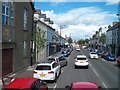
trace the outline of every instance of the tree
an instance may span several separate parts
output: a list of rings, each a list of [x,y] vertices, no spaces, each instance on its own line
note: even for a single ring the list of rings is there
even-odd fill
[[[71,37],[68,38],[68,43],[72,43],[73,41]]]
[[[42,30],[38,27],[36,31],[35,36],[36,45],[38,49],[39,50],[43,49],[45,46],[46,39],[45,36],[45,31]]]
[[[76,42],[80,45],[81,44],[85,44],[85,40],[81,39]]]
[[[36,47],[37,56],[36,54],[38,60],[38,52],[43,49],[44,49],[46,42],[46,37],[45,36],[46,32],[43,30],[41,30],[38,26],[33,36],[33,40]]]

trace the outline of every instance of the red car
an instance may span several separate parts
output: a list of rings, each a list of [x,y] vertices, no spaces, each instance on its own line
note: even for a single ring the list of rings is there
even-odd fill
[[[5,85],[4,81],[2,78],[3,86],[3,90],[47,90],[48,88],[47,84],[43,81],[39,79],[35,78],[28,77],[24,78],[23,77],[21,78],[16,78],[11,81],[8,85]]]
[[[119,57],[115,60],[117,61],[117,65],[120,66],[120,57]]]
[[[71,90],[99,90],[100,86],[99,87],[97,83],[89,82],[74,82],[70,85],[72,86],[68,86],[64,87],[67,88]]]

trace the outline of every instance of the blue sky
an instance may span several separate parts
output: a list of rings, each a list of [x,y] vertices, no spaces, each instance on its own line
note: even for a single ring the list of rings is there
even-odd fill
[[[54,28],[59,31],[59,27],[62,26],[66,25],[68,27],[63,28],[62,32],[63,38],[66,35],[70,36],[71,35],[74,40],[83,39],[85,39],[87,35],[87,38],[90,38],[94,33],[96,31],[101,27],[103,28],[102,30],[104,33],[107,29],[103,27],[107,27],[108,25],[112,25],[112,22],[117,21],[117,17],[116,15],[118,12],[118,3],[114,2],[110,0],[106,0],[106,2],[36,2],[35,4],[35,8],[37,9],[41,9],[43,14],[44,13],[45,13],[47,17],[51,19],[54,22],[53,27]],[[78,32],[82,32],[83,33],[78,33]],[[116,1],[118,0],[113,0]]]
[[[106,2],[62,2],[58,3],[50,2],[36,2],[35,4],[35,8],[41,9],[45,11],[48,10],[54,10],[56,14],[57,13],[62,13],[66,12],[71,9],[76,8],[84,7],[95,6],[101,8],[103,10],[108,11],[112,13],[117,13],[118,11],[118,6],[116,4],[108,5],[107,6]]]

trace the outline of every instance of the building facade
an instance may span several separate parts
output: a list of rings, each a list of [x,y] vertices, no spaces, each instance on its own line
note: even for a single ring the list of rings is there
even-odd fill
[[[37,22],[35,28],[36,26],[36,28],[35,32],[39,26],[40,30],[44,31],[45,32],[45,36],[44,39],[46,40],[44,44],[45,44],[45,47],[40,50],[39,50],[38,54],[36,51],[36,57],[38,57],[38,61],[36,58],[36,62],[40,62],[44,60],[46,60],[47,57],[55,53],[55,49],[54,42],[55,36],[54,38],[55,34],[55,29],[52,28],[52,26],[53,22],[48,18],[46,18],[46,14],[42,14],[41,11],[42,10],[36,10],[36,14],[35,12],[34,17],[35,17]],[[36,45],[37,47],[37,42]]]
[[[16,72],[16,71],[20,70],[29,66],[31,62],[31,49],[30,45],[32,32],[33,24],[32,25],[33,20],[34,6],[32,2],[13,2],[13,0],[9,1],[11,2],[2,2],[2,72],[3,70],[2,74],[3,76],[8,74],[12,72]]]

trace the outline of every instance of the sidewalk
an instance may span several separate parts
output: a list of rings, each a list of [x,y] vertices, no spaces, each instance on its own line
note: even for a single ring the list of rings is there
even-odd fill
[[[32,77],[34,68],[35,68],[36,64],[32,65],[34,66],[28,66],[28,67],[17,72],[9,73],[11,74],[5,76],[9,77],[14,77],[12,78],[19,77]],[[61,52],[55,52],[57,53],[53,54],[54,55],[55,55],[59,53]]]

